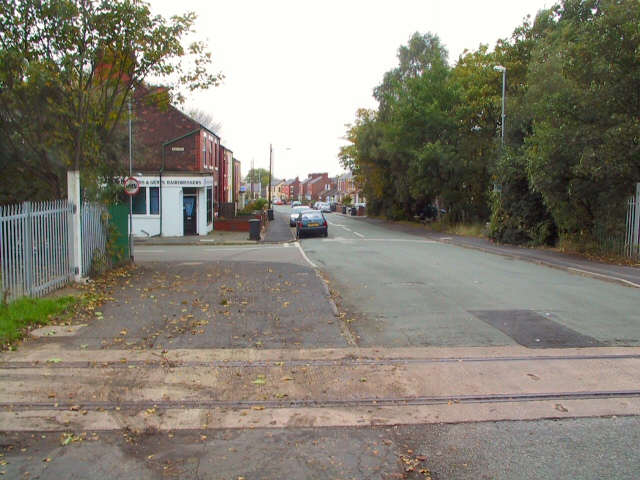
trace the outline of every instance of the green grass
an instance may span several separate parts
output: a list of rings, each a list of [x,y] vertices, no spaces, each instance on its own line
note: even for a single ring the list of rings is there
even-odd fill
[[[473,223],[475,224],[458,224],[447,227],[447,233],[463,236],[470,237],[485,237],[485,224]]]
[[[9,304],[0,304],[0,347],[8,347],[14,342],[23,338],[29,327],[49,324],[54,317],[65,318],[69,316],[74,310],[78,300],[72,296],[65,297],[40,299],[28,298],[23,298]]]

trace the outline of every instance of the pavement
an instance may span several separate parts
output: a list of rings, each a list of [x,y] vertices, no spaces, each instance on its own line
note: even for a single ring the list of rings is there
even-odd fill
[[[422,225],[388,221],[364,216],[355,217],[348,215],[351,219],[371,223],[391,230],[400,231],[408,234],[461,246],[518,260],[531,262],[572,273],[632,287],[640,288],[640,266],[621,265],[596,261],[577,255],[546,248],[532,248],[493,243],[485,238],[452,235],[431,230]],[[285,215],[281,212],[275,211],[274,220],[269,222],[262,228],[260,241],[249,240],[249,232],[232,232],[215,230],[204,236],[161,237],[139,238],[135,239],[135,245],[222,245],[261,244],[294,242],[296,240]],[[339,212],[335,212],[330,215],[344,215]]]

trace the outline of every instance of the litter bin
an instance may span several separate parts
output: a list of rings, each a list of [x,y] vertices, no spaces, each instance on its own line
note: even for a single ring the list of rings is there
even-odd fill
[[[350,212],[352,216],[357,216],[357,207],[353,206],[352,208],[351,206],[351,212]]]
[[[331,205],[330,203],[330,212],[335,212],[336,210],[336,205],[332,203]]]
[[[342,214],[346,214],[347,212],[347,208],[346,206],[342,206],[341,208],[342,210]]]
[[[254,240],[259,241],[260,239],[261,224],[261,220],[257,219],[251,219],[249,220],[250,226],[250,240]]]
[[[268,220],[270,221],[274,220],[274,210],[272,209],[268,209],[267,214],[268,212]]]

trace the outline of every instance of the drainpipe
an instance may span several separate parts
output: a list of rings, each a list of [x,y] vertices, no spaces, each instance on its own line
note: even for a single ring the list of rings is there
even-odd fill
[[[160,236],[164,235],[163,234],[163,220],[162,197],[162,175],[164,171],[165,167],[165,147],[171,144],[184,139],[197,133],[201,131],[201,128],[200,128],[193,131],[174,139],[169,141],[162,144],[161,159],[162,157],[162,164],[161,168],[159,172],[159,179],[160,183],[159,188],[159,200],[160,222]]]

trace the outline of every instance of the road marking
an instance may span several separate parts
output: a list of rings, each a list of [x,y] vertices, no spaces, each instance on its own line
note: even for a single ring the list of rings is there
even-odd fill
[[[422,240],[400,239],[371,238],[365,238],[360,234],[356,232],[352,232],[356,235],[363,237],[361,241],[368,242],[383,242],[406,243],[435,244],[438,244],[439,242],[432,240]],[[360,239],[349,238],[339,237],[335,237],[324,239],[322,240],[326,242],[333,242],[337,241],[345,243],[353,243],[357,240],[360,241]]]
[[[345,226],[342,226],[343,229],[347,231],[351,232],[351,230]]]
[[[289,243],[285,243],[283,244],[284,248],[289,248]]]
[[[136,248],[135,247],[134,252],[141,253],[166,253],[166,250],[147,250]]]
[[[317,269],[318,267],[309,259],[298,241],[294,242],[294,244],[300,251],[303,257],[312,267]]]
[[[239,251],[249,251],[258,250],[271,249],[282,248],[278,245],[270,246],[264,246],[258,247],[243,247],[227,248],[221,246],[217,248],[208,248],[204,251],[212,252],[216,252]]]

